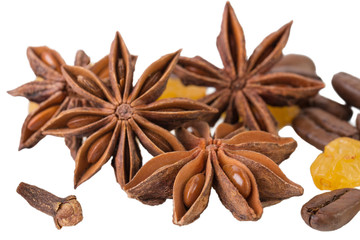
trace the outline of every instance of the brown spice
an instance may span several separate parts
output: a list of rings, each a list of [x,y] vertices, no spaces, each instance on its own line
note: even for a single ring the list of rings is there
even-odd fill
[[[33,207],[40,211],[53,217],[56,226],[59,230],[64,226],[73,226],[79,223],[83,218],[81,206],[76,197],[72,195],[65,198],[60,198],[38,187],[21,182],[17,188],[17,192]]]
[[[67,84],[61,72],[61,68],[65,63],[60,54],[54,50],[44,46],[40,47],[28,47],[27,54],[31,68],[37,77],[43,79],[42,81],[33,81],[25,84],[15,89],[7,92],[14,96],[21,96],[26,97],[29,101],[34,102],[39,104],[36,110],[29,113],[23,124],[20,141],[19,150],[26,148],[32,148],[44,137],[42,131],[49,120],[56,116],[63,110],[84,106],[91,106],[91,104],[74,93]],[[83,66],[95,71],[100,74],[103,69],[107,69],[108,61],[107,56],[90,67],[90,58],[86,55],[84,51],[80,50],[76,53],[75,62],[75,66]],[[73,157],[75,157],[76,153],[82,142],[82,138],[70,137],[65,137],[65,143],[69,148]],[[102,74],[104,82],[109,77]]]
[[[256,131],[239,132],[230,138],[225,135],[231,127],[222,127],[216,132],[225,137],[221,139],[216,136],[210,137],[210,126],[206,122],[198,121],[189,123],[176,130],[176,135],[188,151],[181,151],[166,153],[153,158],[144,165],[135,176],[124,188],[129,197],[135,198],[147,204],[154,205],[162,203],[168,198],[174,198],[173,222],[178,225],[188,224],[197,219],[207,206],[212,185],[213,186],[224,206],[229,209],[237,220],[257,220],[261,217],[264,206],[269,206],[289,197],[301,195],[303,191],[302,187],[289,180],[274,161],[278,163],[289,157],[296,147],[296,142],[290,138],[282,138],[266,132]],[[239,176],[243,181],[237,181]],[[219,126],[229,124],[223,123]]]
[[[117,180],[122,187],[132,179],[142,164],[142,160],[137,140],[154,156],[168,151],[183,150],[182,144],[168,131],[188,121],[199,119],[208,114],[214,114],[216,110],[202,103],[187,99],[173,98],[156,101],[164,90],[168,79],[178,59],[180,51],[175,52],[164,56],[149,66],[133,87],[133,75],[134,67],[131,56],[120,34],[117,33],[111,47],[109,58],[109,87],[94,74],[87,69],[79,67],[63,66],[63,74],[67,82],[74,92],[100,108],[81,107],[63,112],[49,122],[45,134],[60,136],[89,136],[79,150],[75,160],[76,164],[74,181],[75,188],[91,177],[113,156],[113,164]],[[83,122],[87,125],[78,125],[73,122]],[[101,153],[96,154],[94,149],[101,149]],[[86,78],[86,84],[82,79]]]
[[[276,121],[267,108],[266,104],[277,106],[293,105],[306,98],[316,95],[319,90],[325,86],[322,82],[302,75],[293,72],[268,72],[282,56],[282,51],[287,42],[290,31],[291,22],[285,25],[277,31],[266,37],[260,45],[256,48],[251,56],[247,60],[245,45],[245,39],[242,28],[237,19],[234,11],[229,2],[225,6],[220,34],[217,39],[217,45],[223,64],[224,68],[220,69],[198,56],[193,58],[181,57],[177,66],[174,71],[177,76],[187,85],[209,86],[215,88],[215,92],[204,97],[200,101],[218,109],[219,112],[208,117],[206,120],[212,125],[219,119],[222,113],[226,113],[225,122],[230,123],[235,123],[240,120],[244,122],[244,126],[251,130],[263,130],[273,133],[277,133]],[[300,74],[305,74],[308,66],[300,67]]]
[[[327,112],[320,108],[313,107],[309,107],[302,110],[300,114],[293,120],[292,125],[297,134],[306,141],[312,145],[320,150],[324,150],[324,147],[330,142],[335,139],[339,137],[350,137],[355,139],[359,139],[359,133],[358,129],[353,126],[349,123]]]

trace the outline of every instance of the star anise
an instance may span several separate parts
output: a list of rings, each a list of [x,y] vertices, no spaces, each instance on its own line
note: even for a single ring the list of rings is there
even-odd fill
[[[240,120],[244,122],[245,127],[251,130],[263,130],[273,133],[277,133],[276,122],[266,106],[266,103],[270,105],[279,106],[292,105],[302,99],[315,95],[325,85],[321,82],[295,73],[278,72],[274,73],[267,72],[282,56],[282,50],[287,42],[290,31],[291,22],[285,25],[275,32],[266,37],[263,41],[254,51],[248,60],[246,56],[245,40],[242,28],[237,19],[233,9],[228,1],[225,7],[220,33],[217,39],[217,47],[223,63],[224,68],[220,69],[198,56],[193,58],[181,57],[177,66],[174,71],[182,80],[186,84],[214,87],[216,91],[199,100],[200,101],[218,109],[220,111],[207,119],[212,126],[217,121],[223,112],[226,112],[225,122],[230,123],[235,123]]]
[[[110,88],[107,88],[103,82],[89,70],[79,67],[64,66],[62,70],[66,80],[74,92],[91,102],[101,107],[98,108],[81,107],[62,112],[48,124],[45,133],[60,136],[89,136],[79,150],[75,160],[76,164],[74,181],[76,187],[91,177],[113,156],[113,165],[118,183],[122,186],[131,180],[142,164],[142,160],[137,140],[154,156],[165,152],[184,149],[181,143],[168,130],[178,127],[184,122],[198,119],[208,114],[213,114],[216,110],[202,103],[187,99],[175,98],[156,101],[165,88],[169,76],[178,60],[180,51],[163,56],[148,67],[135,85],[133,87],[133,74],[134,68],[131,62],[131,57],[121,35],[117,33],[111,47],[109,58]],[[91,88],[82,85],[79,79],[85,79]]]
[[[235,130],[226,123],[220,124],[216,131],[215,136],[211,138],[209,125],[205,122],[199,121],[186,124],[176,130],[176,135],[188,150],[166,153],[155,157],[146,163],[129,183],[124,188],[129,196],[151,205],[159,204],[172,197],[174,205],[173,220],[174,224],[183,225],[188,224],[197,219],[207,206],[212,185],[224,206],[230,210],[237,220],[256,220],[260,218],[264,207],[277,203],[284,199],[294,196],[302,195],[303,188],[289,180],[277,165],[290,156],[297,146],[296,142],[291,138],[284,138],[262,131],[236,131],[235,135],[231,132]]]
[[[65,65],[65,62],[58,52],[45,46],[41,47],[28,47],[27,54],[32,70],[39,79],[25,84],[11,91],[7,92],[14,96],[22,96],[27,98],[28,100],[39,104],[36,110],[29,113],[23,124],[21,134],[19,149],[27,148],[31,148],[37,144],[44,136],[42,133],[43,128],[49,120],[56,116],[60,112],[67,109],[89,105],[87,101],[81,98],[72,91],[67,84],[61,72],[61,66]],[[108,57],[105,57],[93,65],[90,65],[90,58],[86,55],[84,51],[80,50],[76,53],[75,61],[75,65],[87,67],[105,81],[108,77]],[[70,149],[73,157],[74,157],[83,139],[73,137],[68,137],[64,140]]]

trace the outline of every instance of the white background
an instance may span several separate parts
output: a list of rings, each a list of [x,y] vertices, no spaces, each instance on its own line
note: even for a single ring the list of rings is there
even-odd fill
[[[22,123],[27,114],[28,102],[23,98],[13,98],[5,92],[35,79],[26,56],[26,47],[46,45],[58,51],[68,64],[73,64],[75,52],[79,49],[85,50],[94,62],[107,54],[116,31],[120,31],[131,53],[139,56],[136,67],[135,80],[148,65],[163,55],[181,48],[184,56],[200,55],[220,67],[221,61],[214,43],[219,32],[225,1],[96,1],[63,1],[1,1],[0,6],[0,73],[1,144],[0,187],[1,191],[0,204],[0,239],[20,239],[24,238],[39,239],[185,239],[189,238],[254,239],[312,239],[316,238],[339,239],[359,231],[360,216],[356,216],[349,224],[334,232],[320,232],[312,229],[305,224],[300,215],[301,206],[315,195],[322,193],[312,182],[309,167],[320,151],[301,140],[289,126],[281,131],[279,135],[296,138],[299,148],[280,167],[290,179],[304,187],[305,191],[303,196],[286,200],[279,204],[265,209],[262,218],[256,222],[239,222],[221,204],[215,191],[211,192],[209,205],[198,220],[190,225],[181,227],[172,224],[172,200],[159,206],[150,207],[128,198],[115,181],[113,170],[109,162],[92,178],[77,189],[73,190],[73,175],[74,163],[61,139],[49,136],[44,139],[34,148],[17,151]],[[269,34],[294,19],[289,41],[283,52],[304,54],[311,57],[317,65],[317,71],[327,85],[321,94],[339,101],[331,86],[331,77],[341,70],[360,77],[360,13],[355,1],[322,1],[231,1],[232,5],[245,32],[248,55]],[[75,194],[83,206],[84,220],[76,226],[57,230],[51,218],[31,208],[15,191],[21,181],[36,185],[62,197]],[[144,155],[144,160],[150,159],[148,155]]]

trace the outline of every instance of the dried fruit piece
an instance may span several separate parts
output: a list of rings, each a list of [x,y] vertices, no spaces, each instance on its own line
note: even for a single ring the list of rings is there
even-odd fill
[[[182,97],[197,100],[205,96],[206,94],[206,87],[202,87],[193,85],[185,86],[178,77],[172,75],[169,79],[165,90],[159,98],[158,100],[167,98],[171,98]]]
[[[332,190],[342,188],[348,188],[360,186],[360,141],[344,137],[342,138],[338,138],[326,145],[324,152],[319,155],[310,167],[312,177],[315,184],[320,190]]]
[[[267,105],[269,110],[276,120],[278,124],[278,129],[280,129],[286,126],[291,124],[294,118],[299,114],[300,110],[300,108],[299,107],[295,105],[291,106],[279,107]]]

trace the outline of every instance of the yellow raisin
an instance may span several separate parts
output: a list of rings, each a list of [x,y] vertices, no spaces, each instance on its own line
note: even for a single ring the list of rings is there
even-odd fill
[[[317,157],[310,168],[311,174],[314,182],[317,187],[322,190],[332,190],[342,188],[351,188],[360,186],[360,141],[345,137],[341,137],[334,140],[325,146],[324,152]]]
[[[162,95],[159,97],[159,101],[160,99],[171,98],[180,97],[187,98],[195,100],[199,99],[205,96],[206,92],[206,87],[201,87],[192,85],[186,86],[182,83],[180,79],[174,76],[171,76],[168,81],[166,88]]]
[[[268,108],[269,110],[275,118],[278,123],[278,128],[280,129],[288,125],[290,125],[293,120],[298,114],[300,112],[300,108],[298,106],[294,105],[293,106],[277,107],[268,105]]]

